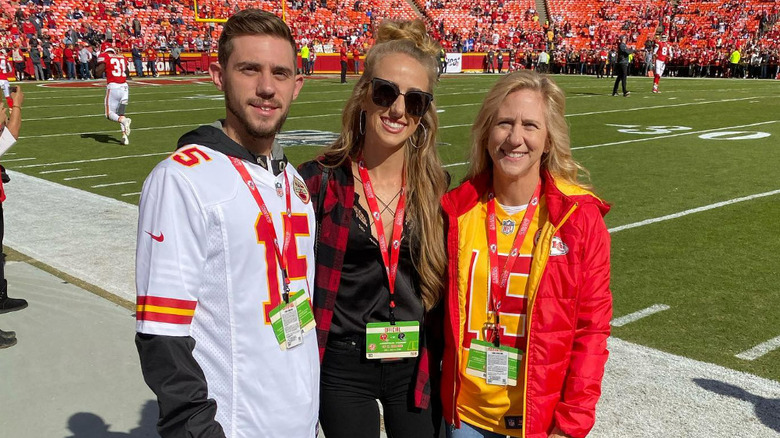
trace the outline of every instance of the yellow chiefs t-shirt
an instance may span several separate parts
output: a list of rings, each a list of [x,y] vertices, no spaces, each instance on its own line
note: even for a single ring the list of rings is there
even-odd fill
[[[535,236],[539,230],[540,218],[546,217],[546,201],[542,196],[509,278],[506,296],[502,298],[500,311],[501,343],[519,349],[524,358],[518,369],[517,386],[488,385],[484,379],[466,373],[470,343],[474,338],[483,340],[482,328],[487,319],[490,286],[488,241],[486,224],[487,204],[485,199],[459,218],[459,262],[458,287],[462,330],[464,334],[459,368],[461,387],[457,399],[457,409],[462,421],[496,433],[516,436],[521,435],[523,408],[524,376],[522,371],[525,363],[524,351],[526,347],[527,319],[527,280],[530,269]],[[503,269],[526,210],[510,215],[496,202],[498,259],[500,271]]]

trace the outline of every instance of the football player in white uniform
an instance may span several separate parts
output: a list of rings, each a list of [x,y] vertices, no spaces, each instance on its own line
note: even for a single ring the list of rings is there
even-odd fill
[[[226,118],[188,133],[179,140],[178,150],[155,168],[145,182],[140,204],[136,266],[137,306],[137,345],[145,381],[157,395],[160,412],[158,431],[162,437],[315,437],[319,402],[319,358],[310,298],[314,277],[315,218],[308,191],[296,169],[288,163],[275,138],[303,84],[303,76],[296,75],[295,44],[288,27],[275,15],[252,8],[235,13],[226,23],[219,41],[219,62],[210,65],[210,73],[217,88],[225,93]]]

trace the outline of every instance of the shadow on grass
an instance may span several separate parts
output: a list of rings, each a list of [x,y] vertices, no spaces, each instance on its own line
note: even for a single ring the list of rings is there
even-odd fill
[[[81,134],[81,138],[88,138],[93,139],[98,142],[107,144],[110,143],[122,145],[123,144],[121,140],[114,137],[106,134],[90,133]]]

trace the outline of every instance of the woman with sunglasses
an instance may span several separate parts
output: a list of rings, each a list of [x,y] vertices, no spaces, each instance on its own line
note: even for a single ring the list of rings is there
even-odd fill
[[[584,169],[572,159],[568,127],[564,117],[565,95],[550,78],[531,71],[519,71],[500,78],[488,93],[472,127],[470,166],[463,184],[445,195],[441,203],[448,219],[447,244],[449,275],[445,300],[444,350],[441,387],[443,410],[450,438],[477,437],[585,437],[593,426],[606,360],[612,308],[610,289],[610,238],[603,219],[610,207],[594,195],[577,176]]]
[[[448,183],[435,147],[438,120],[432,94],[437,76],[439,45],[429,37],[422,21],[384,23],[378,28],[376,44],[367,53],[364,70],[344,108],[340,138],[319,159],[300,166],[318,216],[317,267],[313,301],[322,363],[320,421],[327,438],[379,437],[380,417],[376,399],[382,403],[386,431],[389,437],[433,437],[441,418],[433,415],[438,393],[430,374],[438,371],[439,360],[429,356],[431,341],[442,337],[429,335],[428,328],[441,329],[441,317],[436,318],[446,264],[443,241],[443,221],[439,203]]]

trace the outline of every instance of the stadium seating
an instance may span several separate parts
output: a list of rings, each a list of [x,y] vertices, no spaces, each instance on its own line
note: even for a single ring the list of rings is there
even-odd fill
[[[679,0],[674,6],[666,0],[546,0],[546,12],[558,46],[570,50],[591,49],[612,44],[621,33],[629,36],[629,44],[641,48],[646,39],[662,32],[668,34],[673,42],[683,49],[707,48],[711,49],[750,45],[777,50],[780,40],[780,5],[772,0]],[[200,18],[226,17],[237,10],[253,7],[284,15],[299,40],[319,41],[337,46],[346,38],[365,45],[370,43],[372,25],[386,18],[410,19],[422,16],[434,34],[443,39],[460,39],[473,35],[481,36],[480,44],[475,45],[476,50],[485,49],[498,38],[505,48],[519,33],[525,40],[514,43],[519,49],[544,47],[546,25],[530,12],[536,8],[535,0],[305,0],[287,1],[283,10],[281,2],[268,0],[198,0]],[[54,27],[44,26],[43,33],[51,36],[54,41],[61,41],[70,25],[77,30],[83,25],[91,24],[99,33],[110,27],[118,40],[131,40],[129,24],[136,17],[142,24],[142,40],[158,44],[158,35],[165,35],[168,42],[177,35],[186,42],[196,35],[217,40],[222,24],[197,22],[192,0],[126,0],[126,11],[116,11],[116,2],[105,3],[107,14],[99,14],[100,3],[96,0],[59,0],[46,7],[22,0],[25,17],[40,11],[52,17]],[[0,44],[7,47],[24,40],[23,31],[15,27],[18,2],[2,1],[0,7]],[[79,19],[72,18],[72,13],[78,6],[86,15]],[[187,43],[185,49],[196,50]]]

